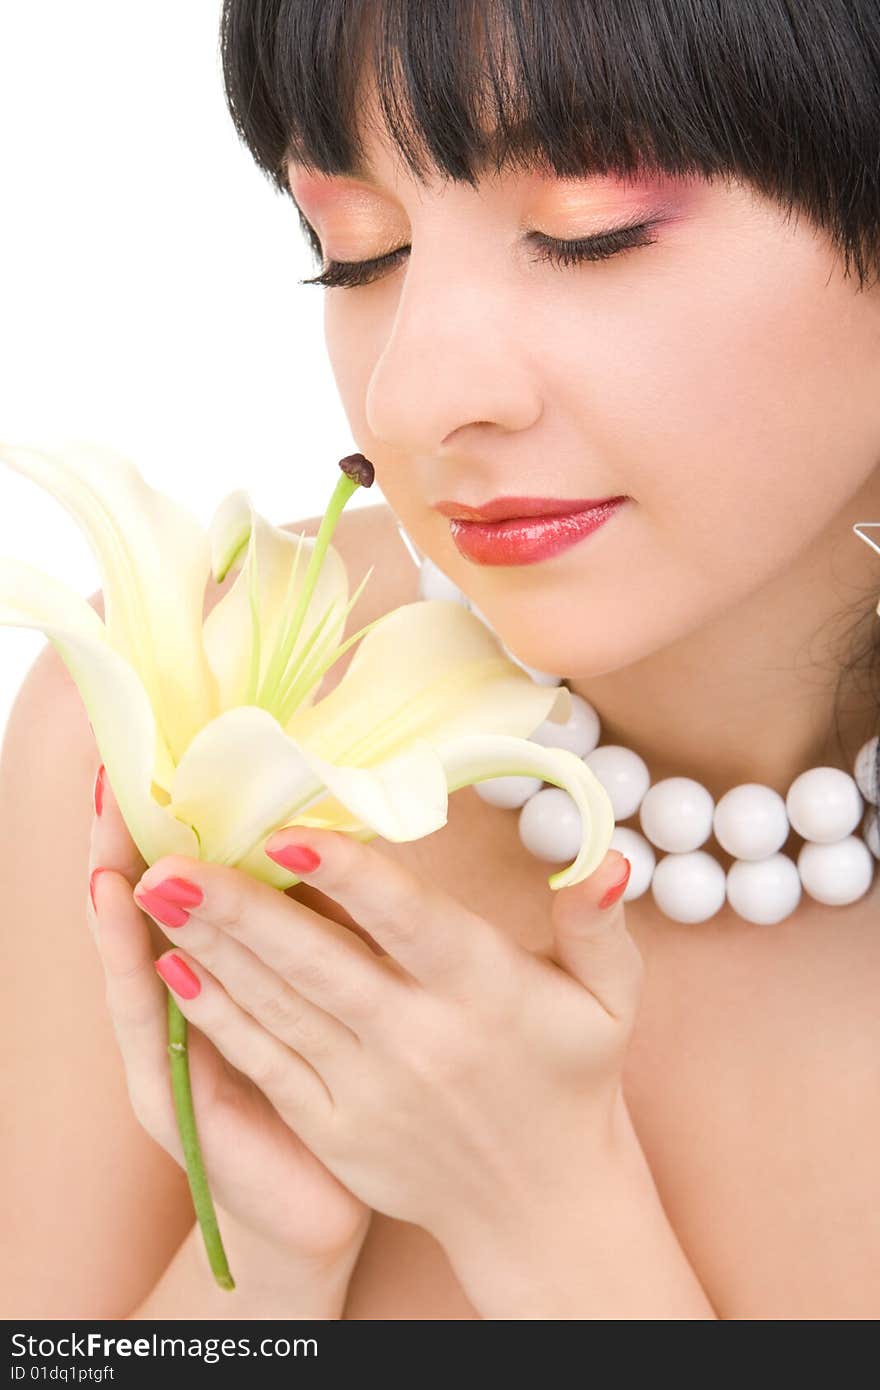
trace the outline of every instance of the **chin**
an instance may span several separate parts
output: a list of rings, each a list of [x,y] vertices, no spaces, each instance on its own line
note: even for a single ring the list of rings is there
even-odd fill
[[[546,635],[531,641],[521,632],[509,640],[495,628],[508,651],[519,662],[535,671],[557,675],[566,680],[574,679],[583,680],[604,675],[627,666],[638,660],[643,653],[634,650],[631,643],[626,644],[612,633],[597,631],[591,635],[596,639],[588,644],[583,641],[585,634],[581,624],[577,646],[563,635],[552,641],[548,641]]]

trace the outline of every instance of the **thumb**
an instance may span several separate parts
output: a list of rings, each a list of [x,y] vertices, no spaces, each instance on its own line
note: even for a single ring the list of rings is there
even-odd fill
[[[610,850],[594,873],[579,883],[555,892],[552,903],[553,957],[569,974],[587,988],[613,1017],[633,1019],[639,1001],[642,971],[642,956],[626,928],[623,895],[631,870],[630,862],[618,850]]]

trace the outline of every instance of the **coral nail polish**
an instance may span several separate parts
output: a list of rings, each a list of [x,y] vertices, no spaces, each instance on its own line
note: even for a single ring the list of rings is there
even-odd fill
[[[103,808],[104,790],[104,774],[105,770],[103,762],[99,767],[94,786],[94,807],[96,816],[100,817]]]
[[[155,890],[145,889],[139,889],[134,893],[135,901],[163,925],[172,928],[178,928],[185,924],[189,918],[189,913],[183,908],[165,898]]]
[[[192,999],[200,993],[201,985],[196,975],[182,959],[173,954],[154,961],[154,965],[160,976],[173,991],[184,999]]]
[[[618,901],[624,892],[629,881],[631,870],[631,865],[629,860],[624,857],[624,862],[626,866],[623,876],[618,882],[609,888],[600,900],[598,905],[600,909],[604,909],[608,908]]]
[[[183,878],[170,877],[151,888],[139,887],[135,893],[135,900],[165,926],[175,928],[184,925],[189,917],[189,909],[198,906],[203,900],[202,890],[196,885]]]
[[[203,892],[199,886],[181,877],[170,877],[161,881],[148,890],[158,894],[169,902],[181,907],[192,908],[200,905],[203,900]]]
[[[299,844],[287,844],[276,850],[266,850],[267,855],[282,866],[296,872],[308,873],[316,869],[321,863],[320,855],[310,848]]]

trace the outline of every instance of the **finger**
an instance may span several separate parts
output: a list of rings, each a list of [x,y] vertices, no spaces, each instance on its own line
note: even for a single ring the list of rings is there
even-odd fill
[[[96,776],[93,794],[95,812],[92,827],[93,865],[110,868],[121,874],[134,884],[146,868],[145,862],[133,841],[122,816],[103,764],[99,768]]]
[[[128,1090],[135,1113],[152,1135],[162,1142],[169,1141],[172,1121],[168,1080],[166,993],[153,967],[154,955],[148,921],[134,903],[130,884],[121,873],[107,868],[94,882],[94,934],[105,977],[105,997],[124,1065]]]
[[[129,1096],[138,1119],[157,1140],[167,1146],[176,1144],[168,1076],[167,1037],[167,995],[152,965],[156,953],[167,946],[167,939],[133,901],[132,886],[146,866],[126,827],[102,764],[96,776],[93,793],[94,807],[89,856],[89,886],[87,915],[104,973],[106,1002],[123,1061]]]
[[[166,931],[173,941],[179,938],[189,957],[195,958],[237,1004],[274,1036],[305,1058],[325,1077],[327,1067],[344,1064],[359,1040],[346,1024],[305,998],[289,985],[284,977],[229,933],[220,929],[207,919],[181,910],[175,917],[186,916],[187,920],[179,926],[168,925]],[[155,912],[160,910],[154,889],[145,900]],[[290,932],[290,920],[284,922],[284,930]],[[279,934],[279,921],[275,920],[275,934]]]
[[[97,880],[103,870],[112,870],[134,884],[143,872],[146,865],[128,831],[109,783],[104,767],[101,763],[96,775],[93,792],[94,813],[92,823],[88,864],[90,910],[87,914],[88,923],[94,937],[95,931],[95,894]]]
[[[613,1018],[631,1020],[638,1006],[642,975],[642,958],[634,940],[626,929],[623,893],[629,878],[629,863],[619,851],[609,850],[598,869],[580,883],[555,891],[551,911],[553,930],[553,959],[589,991]]]
[[[419,983],[455,993],[489,988],[503,957],[504,938],[481,917],[467,909],[457,900],[363,842],[337,832],[297,826],[275,832],[266,843],[266,851],[274,861],[300,875],[344,907]],[[300,856],[303,849],[320,858],[314,867],[305,867]]]
[[[135,887],[136,900],[163,925],[173,940],[178,931],[202,931],[191,940],[211,947],[210,927],[245,947],[305,1000],[321,1009],[361,1037],[373,1021],[394,1009],[406,985],[387,958],[376,956],[363,941],[345,928],[236,868],[170,854],[155,862]],[[189,938],[180,941],[188,950]]]
[[[229,1063],[253,1081],[308,1146],[311,1138],[329,1118],[334,1107],[332,1096],[325,1082],[307,1061],[271,1034],[231,999],[222,986],[187,953],[177,949],[159,956],[154,969],[172,992],[181,1011],[213,1044]]]

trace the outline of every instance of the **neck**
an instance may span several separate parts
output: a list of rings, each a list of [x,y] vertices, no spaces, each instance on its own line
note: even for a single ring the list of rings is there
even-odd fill
[[[871,689],[869,652],[880,643],[880,620],[875,611],[880,590],[880,557],[851,530],[854,523],[880,518],[880,485],[872,479],[846,506],[822,534],[804,547],[787,569],[687,635],[632,664],[604,675],[568,678],[567,685],[594,705],[602,722],[601,743],[621,743],[643,756],[654,782],[669,776],[688,776],[702,783],[715,799],[742,782],[761,782],[784,795],[796,776],[808,768],[825,764],[851,770],[860,746],[880,729],[880,701]],[[860,648],[866,655],[853,672],[841,671]]]

